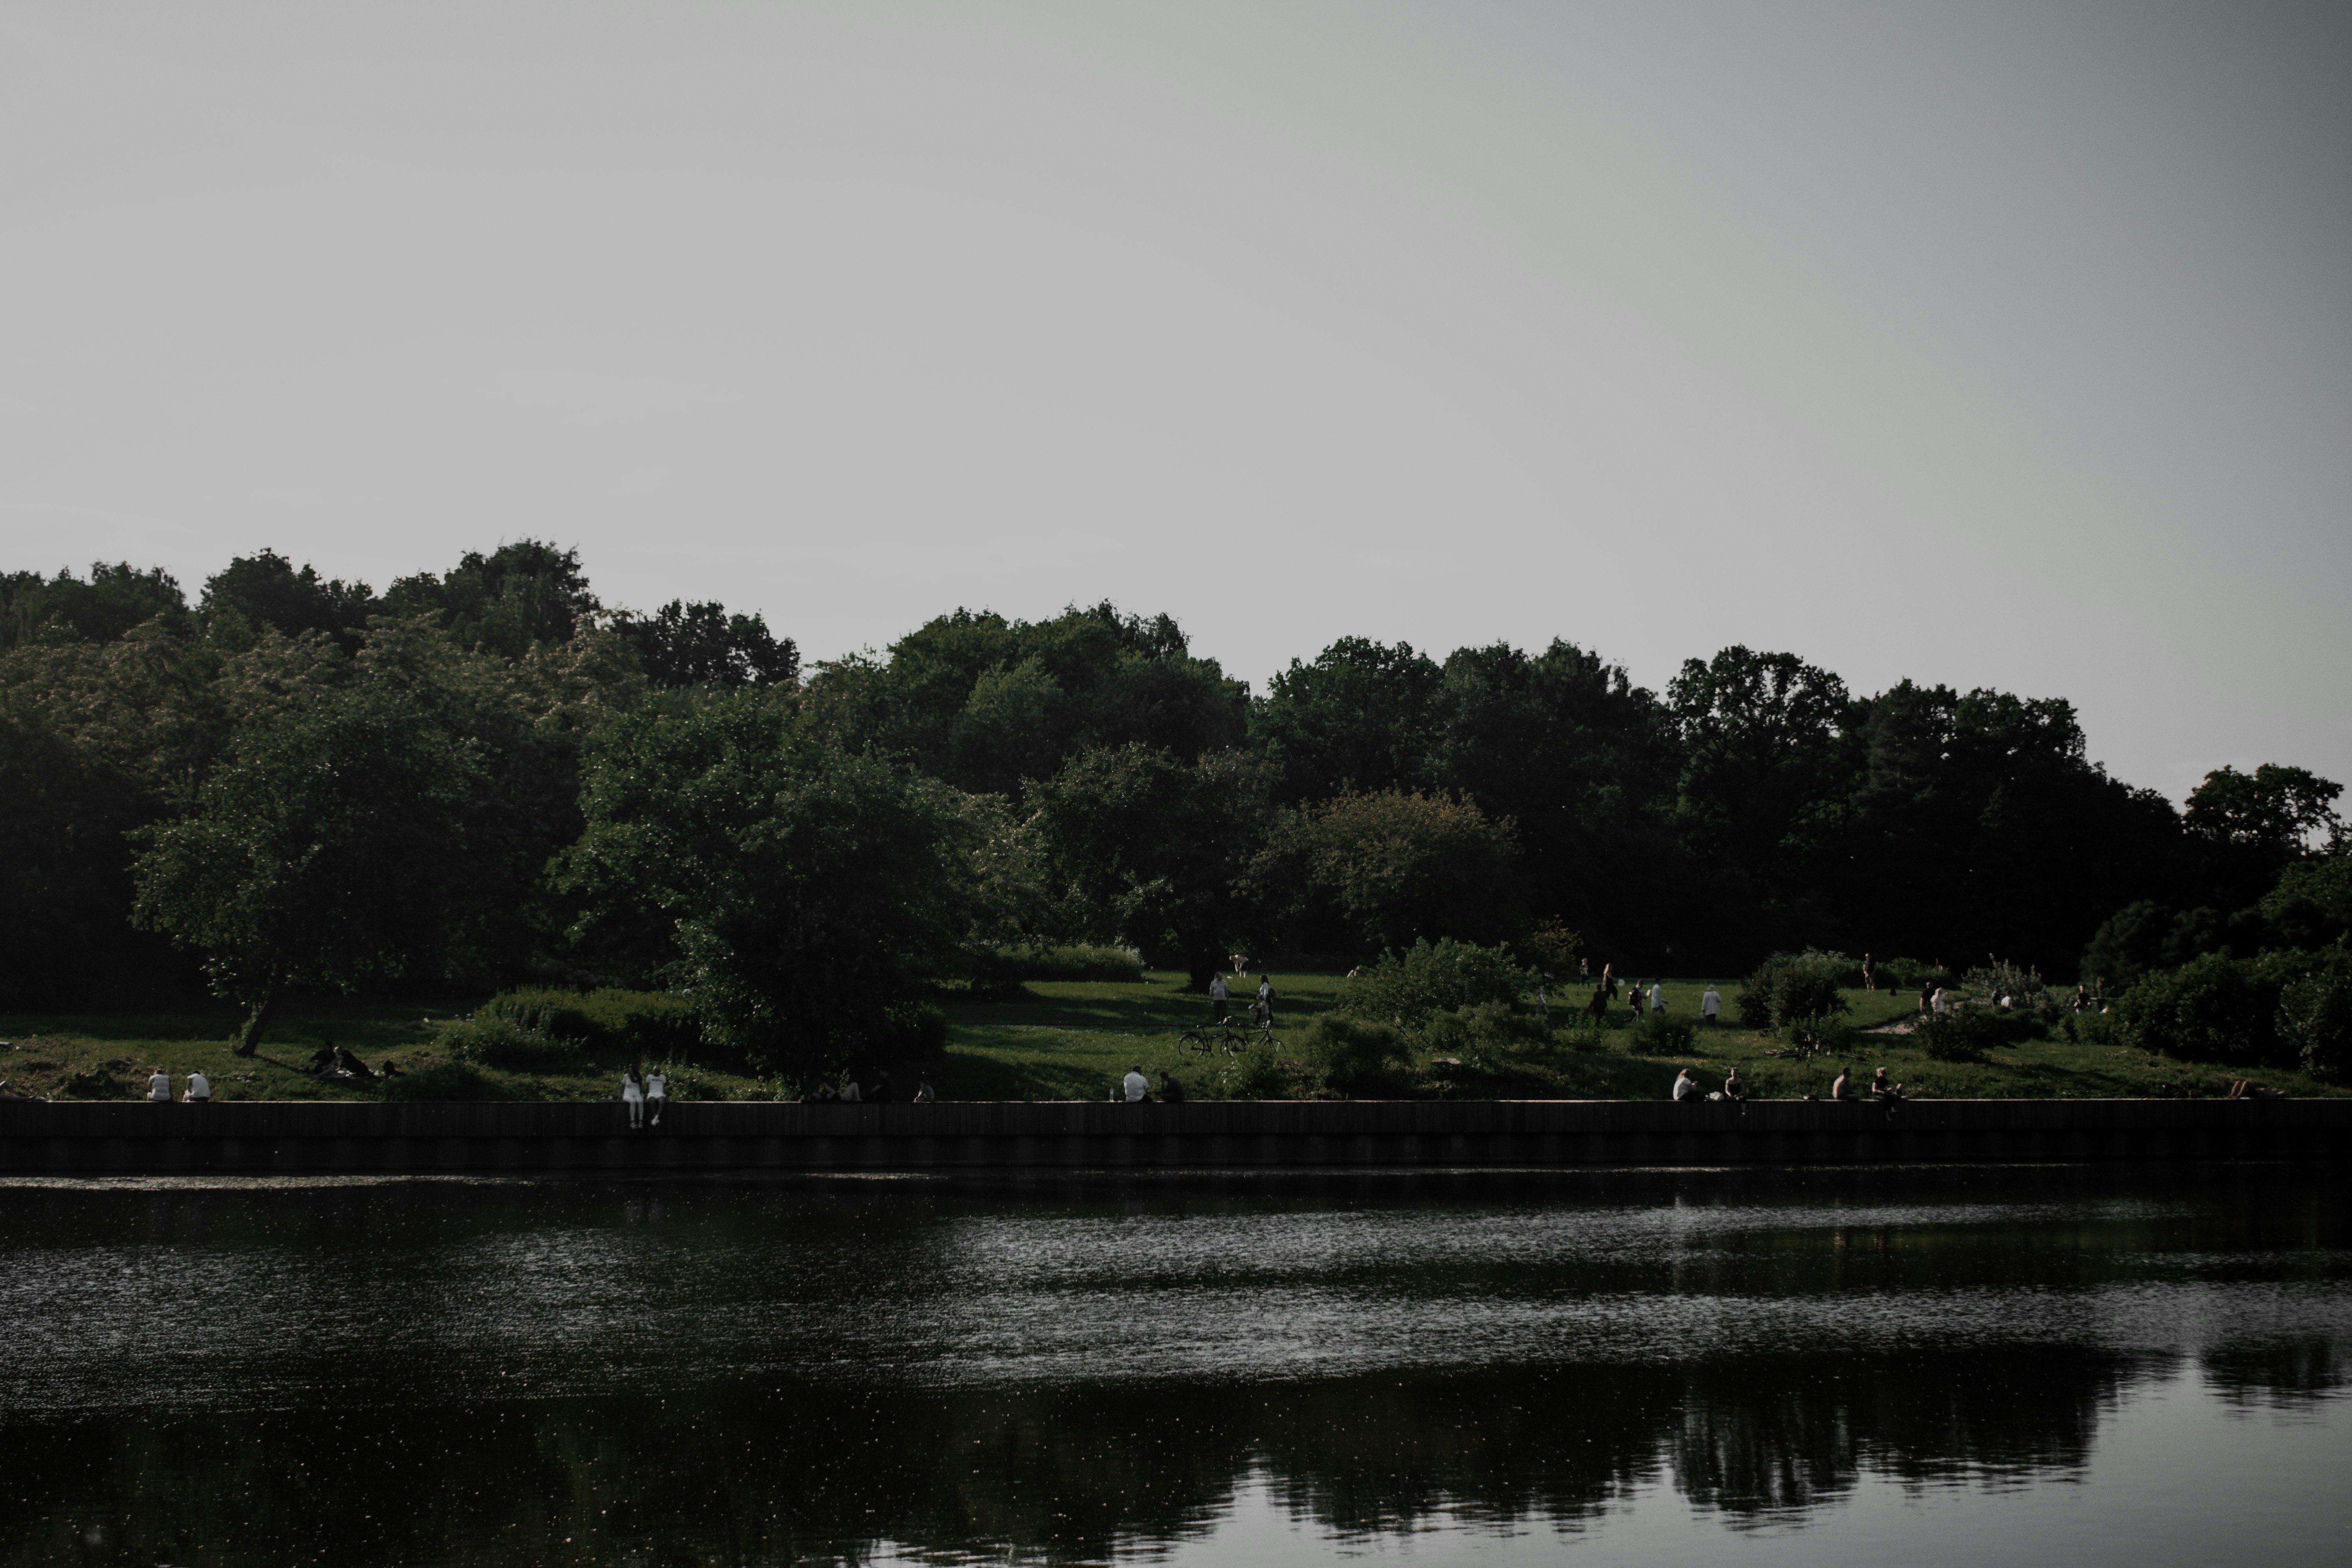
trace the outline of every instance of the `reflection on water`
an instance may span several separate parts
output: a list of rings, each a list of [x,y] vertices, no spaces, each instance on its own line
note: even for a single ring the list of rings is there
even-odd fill
[[[1983,1561],[1994,1546],[2087,1561],[2187,1562],[2258,1540],[2273,1562],[2345,1560],[2352,1259],[2338,1173],[2227,1166],[2189,1173],[2074,1169],[956,1182],[20,1184],[0,1187],[0,1562],[759,1563],[836,1559],[1286,1562],[1333,1555],[1555,1559],[1569,1539],[1620,1562],[1798,1555],[1808,1561]]]

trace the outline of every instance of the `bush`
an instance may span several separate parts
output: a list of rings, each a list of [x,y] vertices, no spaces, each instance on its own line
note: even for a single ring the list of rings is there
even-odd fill
[[[1291,1098],[1297,1086],[1292,1073],[1269,1051],[1249,1050],[1223,1079],[1223,1088],[1228,1097],[1236,1100],[1280,1100]]]
[[[1349,982],[1342,994],[1339,1010],[1362,1017],[1390,1022],[1409,1032],[1421,1030],[1433,1016],[1491,1003],[1509,1010],[1538,982],[1534,973],[1517,965],[1508,946],[1481,947],[1447,937],[1433,945],[1422,940],[1402,952],[1391,950]]]
[[[889,1031],[883,1047],[889,1053],[901,1056],[934,1056],[945,1051],[948,1040],[949,1019],[943,1009],[929,1003],[907,1003],[892,1005],[887,1014]]]
[[[525,1031],[569,1044],[574,1056],[584,1053],[600,1058],[697,1059],[703,1040],[699,1016],[689,999],[668,993],[603,988],[583,993],[557,988],[533,987],[502,993],[478,1009],[468,1022],[479,1026],[505,1020]]]
[[[551,1072],[580,1067],[583,1049],[579,1042],[547,1033],[542,1015],[535,1010],[520,1008],[494,1009],[488,1005],[472,1016],[446,1027],[440,1034],[441,1042],[459,1062],[488,1065],[514,1070]]]
[[[385,1083],[384,1097],[391,1100],[423,1101],[476,1101],[503,1100],[507,1094],[467,1062],[448,1062],[394,1077]]]
[[[1691,1018],[1654,1017],[1641,1029],[1640,1047],[1652,1056],[1676,1056],[1693,1054],[1698,1026]]]
[[[1744,982],[1735,999],[1735,1008],[1743,1026],[1758,1029],[1781,1027],[1798,1020],[1822,1018],[1850,1011],[1850,1005],[1840,993],[1850,961],[1842,954],[1810,952],[1800,954],[1777,954],[1769,959]]]
[[[2151,1053],[2165,1053],[2184,1060],[2284,1068],[2294,1067],[2295,1049],[2281,1041],[2278,1026],[2283,963],[2276,959],[2243,963],[2222,953],[2205,953],[2173,970],[2151,972],[2134,984],[2114,1005],[2119,1032],[2128,1046]]]
[[[1459,1058],[1481,1068],[1492,1068],[1509,1058],[1522,1058],[1533,1051],[1549,1052],[1554,1042],[1548,1024],[1536,1016],[1516,1012],[1498,1002],[1487,1002],[1431,1016],[1417,1037],[1428,1050]]]
[[[1951,1063],[1969,1063],[1983,1061],[1987,1048],[1995,1042],[1982,1025],[1980,1016],[1969,1010],[1924,1016],[1915,1026],[1913,1040],[1930,1060]]]
[[[2304,973],[2288,979],[2282,988],[2276,1027],[2284,1046],[2294,1053],[2304,1071],[2330,1083],[2352,1081],[2352,957],[2339,949],[2325,953]]]
[[[1294,1037],[1304,1072],[1326,1089],[1347,1098],[1391,1098],[1403,1093],[1409,1083],[1412,1051],[1402,1032],[1392,1025],[1341,1014],[1318,1015]]]
[[[972,990],[1018,994],[1023,984],[1029,981],[1064,982],[1101,981],[1131,983],[1142,980],[1145,965],[1139,951],[1130,947],[1083,944],[1053,946],[1004,945],[987,950],[975,956]]]

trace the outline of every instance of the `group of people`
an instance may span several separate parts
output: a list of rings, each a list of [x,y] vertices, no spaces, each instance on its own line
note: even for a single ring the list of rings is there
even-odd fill
[[[822,1084],[807,1097],[810,1103],[882,1103],[891,1098],[891,1079],[887,1069],[880,1069],[870,1089],[862,1087],[854,1077],[845,1077],[839,1084]],[[926,1074],[919,1074],[916,1089],[908,1098],[910,1103],[933,1103],[938,1097]]]
[[[1250,1021],[1254,1027],[1270,1028],[1274,993],[1268,974],[1260,974],[1255,999],[1250,1009]],[[1212,977],[1208,989],[1212,1025],[1220,1025],[1228,1021],[1231,991],[1223,973]],[[1245,956],[1235,954],[1234,958],[1237,973],[1246,962]]]
[[[172,1076],[160,1065],[152,1069],[145,1099],[151,1103],[172,1103],[174,1099]],[[183,1103],[205,1103],[212,1097],[211,1086],[207,1078],[200,1068],[186,1075],[184,1092],[178,1097]]]
[[[1857,1102],[1865,1096],[1874,1103],[1893,1104],[1905,1100],[1904,1085],[1889,1080],[1886,1068],[1879,1067],[1859,1095],[1854,1091],[1850,1067],[1842,1065],[1829,1089],[1828,1100],[1833,1102]],[[1715,1101],[1745,1102],[1748,1098],[1748,1087],[1734,1065],[1719,1091],[1706,1091],[1687,1067],[1680,1070],[1671,1089],[1675,1103]]]
[[[622,1081],[622,1098],[627,1111],[631,1130],[640,1130],[649,1125],[658,1126],[667,1105],[667,1078],[658,1068],[641,1078],[634,1066],[625,1069]]]
[[[1664,1015],[1667,1006],[1662,981],[1652,981],[1645,991],[1641,982],[1635,980],[1625,983],[1626,994],[1632,1007],[1633,1022],[1639,1023],[1645,1013],[1653,1018]],[[1604,1020],[1619,994],[1620,982],[1613,973],[1613,963],[1606,963],[1585,1010],[1597,1023]],[[1703,1026],[1715,1026],[1719,1020],[1723,1003],[1719,992],[1709,983],[1701,998],[1700,1019]],[[1544,995],[1538,991],[1539,1003]]]
[[[1748,1097],[1747,1086],[1734,1065],[1719,1091],[1705,1091],[1687,1068],[1681,1069],[1673,1086],[1672,1098],[1675,1103],[1718,1101],[1745,1102]]]
[[[1154,1100],[1150,1081],[1139,1064],[1131,1068],[1111,1098],[1118,1100],[1122,1095],[1126,1103],[1144,1103]],[[1160,1075],[1160,1090],[1156,1100],[1165,1103],[1184,1103],[1186,1097],[1182,1084],[1170,1073],[1163,1070]]]

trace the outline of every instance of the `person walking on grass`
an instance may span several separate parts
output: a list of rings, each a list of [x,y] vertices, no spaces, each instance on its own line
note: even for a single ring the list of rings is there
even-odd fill
[[[635,1066],[625,1068],[622,1083],[622,1098],[627,1112],[630,1130],[642,1130],[644,1124],[645,1099],[643,1087]]]
[[[1654,982],[1649,991],[1649,1010],[1654,1016],[1662,1016],[1665,1010],[1665,1003],[1663,996],[1662,984]]]
[[[1589,1014],[1596,1028],[1605,1021],[1608,1006],[1608,1001],[1605,990],[1596,984],[1585,1011]]]
[[[1221,973],[1213,977],[1207,991],[1212,1009],[1211,1024],[1222,1024],[1226,1021],[1229,993],[1224,978]]]
[[[1702,997],[1701,1016],[1703,1025],[1713,1026],[1717,1023],[1722,1005],[1722,998],[1714,985],[1710,983]]]

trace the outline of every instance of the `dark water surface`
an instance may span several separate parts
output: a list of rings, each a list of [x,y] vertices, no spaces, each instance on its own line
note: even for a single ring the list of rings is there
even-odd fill
[[[2352,1229],[2342,1170],[2226,1166],[996,1180],[16,1182],[0,1184],[0,1563],[734,1563],[840,1561],[1286,1563],[1305,1561],[1905,1563],[2352,1563]]]

